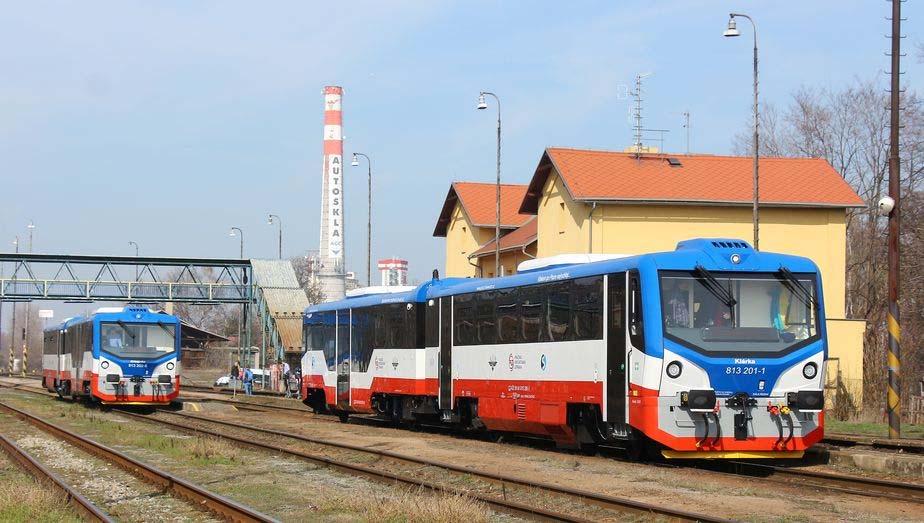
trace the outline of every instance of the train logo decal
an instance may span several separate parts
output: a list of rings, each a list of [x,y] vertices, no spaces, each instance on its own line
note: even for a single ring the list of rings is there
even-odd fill
[[[514,356],[511,352],[509,355],[508,362],[510,371],[513,371],[514,367]]]
[[[498,363],[496,355],[492,354],[488,362],[491,369],[493,371],[497,364]]]
[[[399,364],[399,361],[397,357],[394,357],[391,364],[392,364],[392,367],[396,370]]]
[[[385,362],[384,358],[380,357],[376,357],[374,361],[374,363],[375,369],[380,370],[384,368]]]
[[[543,372],[547,369],[547,358],[545,354],[542,354],[540,360],[540,367]]]

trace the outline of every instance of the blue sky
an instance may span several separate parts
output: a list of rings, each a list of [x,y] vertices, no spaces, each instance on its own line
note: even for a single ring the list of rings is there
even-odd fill
[[[148,255],[236,257],[238,240],[228,237],[229,226],[243,227],[248,257],[274,257],[276,230],[265,222],[270,211],[284,220],[286,256],[318,248],[323,85],[343,85],[346,155],[358,150],[373,158],[375,193],[373,257],[401,256],[411,261],[411,278],[426,279],[433,267],[443,267],[443,241],[430,236],[449,183],[454,180],[492,181],[494,176],[494,110],[475,111],[476,94],[483,88],[501,96],[504,119],[503,179],[526,184],[544,148],[550,145],[622,149],[632,142],[627,91],[637,73],[653,72],[646,82],[646,126],[669,129],[664,149],[683,152],[682,112],[691,111],[693,151],[729,154],[733,136],[749,121],[751,98],[751,28],[742,22],[742,39],[722,38],[729,10],[744,11],[757,20],[760,40],[762,100],[782,106],[798,86],[837,88],[856,79],[876,78],[886,88],[888,2],[555,2],[447,1],[344,2],[322,8],[318,2],[10,2],[0,13],[0,250],[12,250],[9,240],[36,220],[36,252],[132,255],[131,239]],[[365,168],[346,170],[347,266],[365,274]],[[923,41],[924,8],[913,2],[905,3],[907,49]],[[922,65],[910,58],[905,61],[905,84],[912,90],[920,86]]]

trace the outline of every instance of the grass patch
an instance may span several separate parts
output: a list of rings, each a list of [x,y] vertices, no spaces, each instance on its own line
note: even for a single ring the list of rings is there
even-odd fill
[[[398,497],[374,494],[369,496],[334,496],[324,501],[317,507],[318,511],[331,515],[346,511],[362,520],[379,523],[462,523],[477,523],[489,521],[491,512],[483,503],[465,496],[422,492],[416,489],[406,491]]]
[[[825,422],[825,432],[850,434],[879,437],[888,437],[888,425],[884,423],[860,422],[839,421],[830,417],[826,417]],[[909,439],[924,439],[924,425],[919,424],[915,425],[902,423],[902,438]]]
[[[3,460],[0,464],[0,521],[17,523],[48,522],[78,522],[81,520],[68,508],[65,498],[54,491],[39,484],[31,477],[21,472],[7,461]]]

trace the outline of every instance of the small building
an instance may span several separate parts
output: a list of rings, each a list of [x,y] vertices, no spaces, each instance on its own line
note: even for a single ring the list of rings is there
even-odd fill
[[[494,277],[494,263],[486,264],[486,272],[479,272],[480,265],[471,259],[470,255],[495,238],[496,214],[496,183],[453,182],[444,201],[433,235],[446,238],[446,261],[445,276],[456,277],[482,276]],[[526,191],[527,185],[501,184],[500,232],[502,236],[517,229],[531,219],[530,214],[520,214],[519,209]]]
[[[537,233],[538,221],[534,215],[518,228],[501,237],[499,244],[499,249],[496,249],[493,237],[484,245],[470,254],[468,258],[470,262],[474,261],[478,268],[477,276],[493,274],[497,252],[499,250],[501,270],[501,275],[510,275],[515,274],[520,263],[536,257],[537,253]]]
[[[505,212],[507,230],[518,230],[500,238],[506,273],[527,257],[544,257],[569,253],[632,254],[673,250],[680,240],[698,237],[720,237],[752,240],[753,159],[749,157],[656,154],[564,148],[545,149],[517,209]],[[823,282],[829,342],[829,377],[840,376],[840,386],[861,402],[863,370],[862,361],[865,320],[846,319],[846,210],[866,205],[833,167],[824,159],[794,158],[761,158],[760,163],[760,249],[809,257],[820,267]],[[472,235],[462,242],[460,233],[452,229],[476,223],[492,228],[493,208],[484,209],[486,197],[465,199],[467,185],[494,187],[490,184],[466,184],[455,182],[449,192],[434,235],[447,237],[446,274],[458,276],[477,275],[474,259],[485,277],[493,276],[493,234]],[[467,217],[481,212],[475,221]],[[523,256],[514,257],[518,247]]]
[[[408,260],[393,258],[384,259],[378,260],[377,266],[381,276],[381,285],[386,287],[389,286],[407,286]]]

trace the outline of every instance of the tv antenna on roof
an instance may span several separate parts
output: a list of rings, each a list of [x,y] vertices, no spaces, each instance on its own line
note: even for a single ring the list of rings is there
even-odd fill
[[[635,106],[634,113],[635,125],[633,126],[634,134],[634,142],[633,147],[634,151],[637,156],[643,151],[642,136],[644,130],[642,124],[643,117],[642,116],[642,79],[650,76],[654,73],[647,72],[636,75],[635,89],[632,95],[635,100]]]

